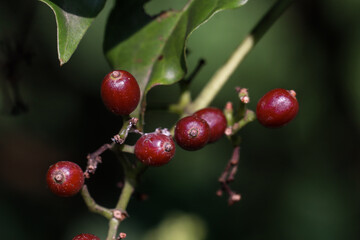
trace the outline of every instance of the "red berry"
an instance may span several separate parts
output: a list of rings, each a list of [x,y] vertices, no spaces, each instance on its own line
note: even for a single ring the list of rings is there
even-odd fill
[[[273,128],[282,126],[291,121],[297,115],[299,107],[295,91],[291,90],[290,91],[283,89],[274,89],[265,94],[258,102],[256,112],[258,121],[264,126]]]
[[[136,80],[129,72],[122,70],[115,70],[106,75],[102,83],[101,88],[101,95],[103,102],[108,109],[112,112],[117,115],[128,115],[134,111],[137,106],[139,102],[140,96],[140,89],[138,84]]]
[[[212,107],[208,107],[200,110],[194,113],[194,116],[196,116],[206,121],[210,128],[211,129],[209,143],[215,142],[216,141],[220,139],[224,134],[224,132],[227,126],[227,121],[224,114],[223,113],[220,109]]]
[[[143,164],[151,166],[160,166],[165,164],[169,162],[173,157],[175,153],[175,144],[171,137],[162,133],[155,132],[153,133],[148,133],[139,138],[135,145],[135,149],[134,151],[135,155]]]
[[[74,237],[72,240],[100,240],[100,238],[92,234],[84,233],[86,234],[80,234]]]
[[[61,161],[49,167],[46,178],[47,184],[51,191],[55,194],[59,196],[66,197],[72,196],[79,192],[82,187],[84,183],[84,175],[82,169],[75,163],[67,161]]]
[[[210,138],[211,133],[210,132],[210,128],[206,121],[202,119],[195,116],[189,116],[183,118],[178,121],[175,128],[175,132],[174,136],[175,140],[179,146],[186,150],[192,151],[200,149],[205,146],[208,142]]]

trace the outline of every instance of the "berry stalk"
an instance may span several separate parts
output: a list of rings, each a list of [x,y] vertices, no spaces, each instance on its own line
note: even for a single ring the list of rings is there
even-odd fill
[[[112,215],[113,215],[111,211],[111,210],[108,209],[97,204],[93,198],[91,196],[86,185],[84,185],[81,191],[81,193],[85,203],[90,211],[101,215],[108,219],[111,219]]]
[[[126,178],[126,176],[125,175],[124,185],[120,196],[117,204],[112,218],[110,219],[109,224],[108,234],[106,240],[112,240],[116,239],[117,235],[118,228],[122,220],[123,221],[127,216],[126,212],[125,210],[127,206],[135,187],[133,183]]]
[[[126,209],[132,195],[136,186],[137,180],[142,173],[143,173],[146,168],[146,166],[140,163],[134,163],[129,160],[121,150],[121,148],[115,148],[114,151],[118,159],[121,163],[123,167],[124,173],[124,179],[122,191],[119,197],[115,208],[113,211],[113,216],[109,221],[109,225],[108,234],[106,240],[112,240],[117,239],[118,228],[120,224],[127,216]]]

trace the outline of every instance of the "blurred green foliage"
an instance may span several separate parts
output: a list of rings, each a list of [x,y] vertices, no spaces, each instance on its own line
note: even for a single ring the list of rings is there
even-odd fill
[[[177,240],[181,240],[185,239],[190,240],[204,240],[206,236],[206,226],[203,220],[195,215],[192,215],[180,213],[171,213],[163,219],[159,226],[151,230],[145,234],[144,240],[155,240],[160,239]]]
[[[213,102],[212,106],[223,107],[227,101],[236,101],[235,86],[248,87],[251,99],[250,108],[255,109],[257,101],[266,91],[278,87],[296,90],[300,106],[299,114],[293,122],[281,129],[266,129],[256,122],[248,125],[242,132],[241,160],[238,175],[232,187],[242,193],[242,200],[229,208],[226,204],[226,198],[214,196],[218,186],[217,179],[231,154],[231,147],[225,139],[196,152],[187,152],[178,148],[175,158],[166,167],[148,169],[138,190],[150,195],[149,199],[143,202],[132,199],[128,211],[131,217],[122,223],[119,230],[127,233],[129,239],[148,239],[151,232],[159,239],[163,226],[181,224],[182,217],[173,218],[172,212],[181,212],[192,219],[184,222],[198,221],[200,225],[197,239],[201,240],[200,231],[205,231],[206,239],[242,239],[246,240],[279,239],[314,239],[318,240],[359,239],[360,209],[360,152],[359,148],[360,126],[360,39],[359,18],[360,2],[355,0],[342,1],[304,0],[295,2],[258,44],[231,78]],[[71,60],[60,69],[57,58],[55,18],[47,6],[39,2],[2,1],[0,5],[0,38],[2,49],[4,44],[14,50],[18,44],[32,56],[30,62],[18,60],[13,75],[17,81],[21,98],[29,110],[16,115],[9,115],[14,98],[7,77],[9,66],[3,64],[9,57],[0,50],[0,107],[2,114],[0,118],[0,236],[4,239],[38,239],[68,240],[77,233],[90,232],[104,238],[107,230],[107,220],[87,211],[80,196],[60,200],[46,189],[45,174],[49,165],[60,160],[72,160],[85,167],[87,154],[106,142],[116,133],[121,125],[119,118],[112,116],[102,105],[98,87],[109,69],[102,52],[102,45],[106,19],[114,1],[108,2],[85,36]],[[209,78],[226,59],[274,1],[250,0],[243,8],[220,13],[193,33],[189,40],[188,66],[191,71],[201,57],[206,59],[206,64],[193,83],[193,97],[197,94]],[[88,183],[90,191],[99,203],[109,207],[113,206],[120,191],[116,186],[121,179],[121,169],[111,153],[104,153],[103,163]],[[149,110],[146,116],[146,130],[151,131],[157,127],[171,127],[178,117],[161,111],[167,104],[176,102],[179,92],[178,85],[154,88],[149,93]],[[152,0],[145,8],[153,15],[167,7],[180,8],[185,1]],[[192,232],[192,226],[183,231]],[[173,238],[161,237],[161,240],[168,240]]]

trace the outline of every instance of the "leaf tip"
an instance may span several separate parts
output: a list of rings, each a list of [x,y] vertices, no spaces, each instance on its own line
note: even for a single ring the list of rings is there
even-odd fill
[[[59,59],[60,65],[60,67],[64,65],[67,61],[63,61],[62,59]]]
[[[60,66],[62,66],[70,60],[70,57],[68,57],[65,55],[63,55],[59,53],[58,55],[59,63],[60,61]]]

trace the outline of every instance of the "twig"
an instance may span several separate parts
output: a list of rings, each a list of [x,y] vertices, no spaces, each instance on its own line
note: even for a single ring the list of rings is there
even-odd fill
[[[82,196],[86,204],[90,211],[97,213],[103,216],[108,219],[111,219],[113,216],[113,212],[110,210],[97,204],[96,203],[94,199],[91,196],[86,185],[84,185],[81,191]]]
[[[256,119],[256,115],[254,111],[247,109],[245,112],[245,116],[237,122],[230,126],[226,129],[225,134],[228,136],[232,136],[234,135],[245,126],[249,123],[254,121]]]
[[[127,137],[130,132],[134,132],[142,135],[143,133],[137,129],[136,130],[136,125],[138,122],[138,118],[134,118],[134,117],[124,122],[123,126],[117,135],[115,135],[112,139],[112,141],[119,144],[123,144],[125,141]]]
[[[184,80],[187,84],[191,83],[193,79],[197,76],[200,71],[204,66],[206,63],[207,62],[203,59],[200,59],[197,64],[197,65],[190,75],[185,79]]]
[[[235,121],[239,121],[240,119],[244,118],[246,112],[247,106],[247,105],[250,101],[250,99],[247,88],[243,88],[237,87],[235,89],[238,94],[239,101],[239,105],[237,114],[235,120]]]
[[[233,153],[225,168],[225,169],[221,175],[218,180],[220,183],[221,187],[216,194],[221,197],[224,191],[228,194],[229,197],[228,200],[228,204],[231,205],[240,200],[241,199],[241,195],[235,192],[230,188],[228,184],[234,180],[238,167],[240,152],[240,148],[239,146],[235,146],[233,150]]]
[[[146,166],[138,162],[134,164],[127,157],[121,150],[120,148],[115,148],[114,151],[117,157],[121,163],[123,167],[124,171],[124,180],[121,193],[118,199],[117,205],[116,205],[115,209],[118,209],[125,213],[128,204],[133,193],[139,177],[144,171],[146,168]],[[112,240],[116,239],[117,235],[118,228],[120,224],[123,219],[117,219],[114,217],[109,220],[109,227],[108,234],[106,240]]]
[[[116,209],[121,209],[121,211],[125,212],[127,206],[131,196],[134,191],[135,185],[134,181],[129,179],[128,180],[128,176],[126,176],[126,170],[125,172],[125,176],[124,185],[116,207]],[[121,219],[114,217],[112,217],[109,222],[109,227],[108,234],[106,240],[112,240],[116,239],[117,233],[118,228],[120,224],[125,218]]]
[[[232,156],[230,160],[228,162],[225,168],[225,169],[221,175],[219,179],[219,182],[222,183],[226,183],[228,180],[229,173],[231,172],[233,167],[237,165],[239,161],[239,156],[240,148],[241,147],[237,146],[235,147],[234,147]]]
[[[87,167],[84,173],[85,177],[88,178],[90,177],[90,173],[93,174],[94,174],[97,168],[97,165],[102,162],[102,159],[100,155],[107,150],[112,148],[114,145],[114,143],[110,143],[112,144],[105,144],[103,145],[93,153],[87,155],[87,161],[88,159],[87,166]]]
[[[135,132],[139,134],[143,134],[135,128],[138,121],[138,119],[136,118],[131,118],[127,121],[126,121],[119,133],[112,138],[113,143],[109,144],[105,144],[103,145],[93,153],[87,155],[88,163],[87,162],[87,167],[84,173],[85,177],[88,178],[90,177],[90,173],[94,174],[97,168],[97,165],[102,162],[102,159],[100,155],[107,150],[115,147],[115,143],[120,144],[122,144],[120,148],[123,152],[133,153],[134,151],[134,147],[129,145],[123,144],[125,141],[127,137],[129,132]]]

